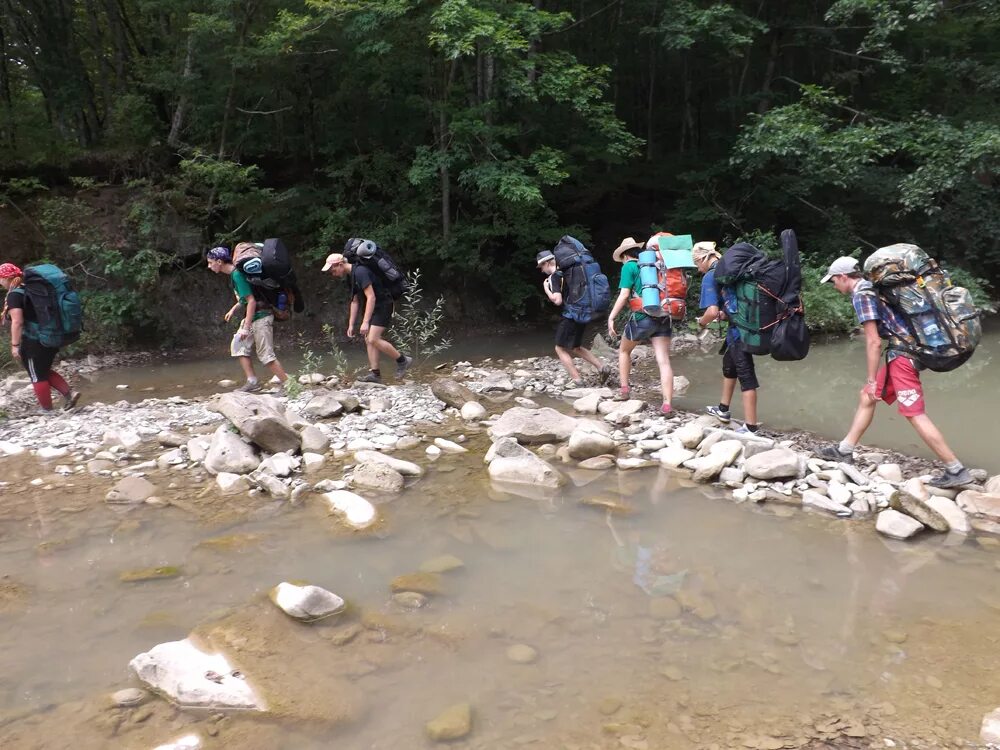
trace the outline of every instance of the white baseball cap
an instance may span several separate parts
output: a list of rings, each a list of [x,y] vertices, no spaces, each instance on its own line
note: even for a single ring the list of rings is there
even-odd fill
[[[830,281],[833,276],[856,273],[859,271],[857,259],[847,256],[843,256],[836,259],[830,266],[826,275],[822,278],[820,283],[826,283]]]

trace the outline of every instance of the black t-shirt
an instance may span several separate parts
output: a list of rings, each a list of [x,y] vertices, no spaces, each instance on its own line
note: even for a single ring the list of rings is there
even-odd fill
[[[37,317],[30,299],[23,287],[19,287],[8,292],[6,302],[8,310],[19,309],[23,309],[24,323],[33,322],[37,322]]]
[[[392,305],[392,299],[379,276],[370,269],[357,263],[352,269],[351,278],[352,296],[356,297],[363,305],[365,300],[365,291],[369,286],[373,287],[377,305]]]

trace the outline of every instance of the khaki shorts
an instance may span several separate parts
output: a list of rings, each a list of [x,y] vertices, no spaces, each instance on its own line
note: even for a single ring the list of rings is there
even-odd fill
[[[253,321],[252,326],[252,336],[241,337],[238,332],[233,337],[230,350],[233,357],[250,357],[255,350],[259,361],[266,366],[277,359],[273,348],[273,327],[274,319],[272,315],[267,316]]]

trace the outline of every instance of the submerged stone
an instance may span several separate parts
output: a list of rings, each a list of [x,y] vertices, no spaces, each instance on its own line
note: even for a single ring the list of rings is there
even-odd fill
[[[462,703],[450,707],[426,724],[426,733],[431,740],[442,742],[460,739],[468,735],[472,727],[472,711],[470,703]]]
[[[460,558],[450,554],[446,554],[426,561],[422,563],[419,570],[423,573],[432,573],[436,574],[449,572],[459,569],[464,568],[465,564]]]
[[[520,664],[530,664],[535,662],[538,657],[538,651],[534,648],[525,644],[516,644],[509,647],[506,652],[507,658],[511,661]]]
[[[270,595],[272,602],[290,616],[304,622],[310,622],[326,618],[342,612],[345,607],[345,602],[341,597],[320,587],[312,585],[299,586],[288,582],[282,582],[271,590]]]
[[[440,595],[442,591],[440,576],[435,573],[414,573],[398,576],[391,581],[390,586],[391,590],[395,593],[407,591],[411,591],[430,596]]]
[[[131,583],[158,580],[163,580],[175,578],[180,576],[184,573],[180,567],[172,566],[163,566],[123,572],[119,577],[122,582]]]

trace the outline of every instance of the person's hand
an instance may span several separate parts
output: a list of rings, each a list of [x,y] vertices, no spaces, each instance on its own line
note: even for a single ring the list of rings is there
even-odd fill
[[[366,322],[363,322],[359,329],[360,336],[367,337],[370,329],[370,324]]]
[[[874,402],[879,401],[881,398],[880,390],[876,382],[868,380],[861,390],[863,394],[867,395],[870,400]]]
[[[720,311],[718,316],[718,320],[723,321],[724,321],[728,320],[728,316],[725,311]]]
[[[608,332],[611,337],[616,337],[617,335],[615,328],[614,318],[609,316],[608,321]]]
[[[346,329],[346,334],[348,338],[354,338],[355,335],[353,326],[348,326],[347,331]]]
[[[16,344],[11,344],[11,352],[12,356],[16,359],[20,359],[20,346]]]
[[[251,335],[251,329],[249,328],[241,327],[237,334],[241,339],[246,338]]]
[[[231,319],[234,313],[234,309],[230,309],[230,310],[226,312],[224,316],[224,321],[228,323]]]

